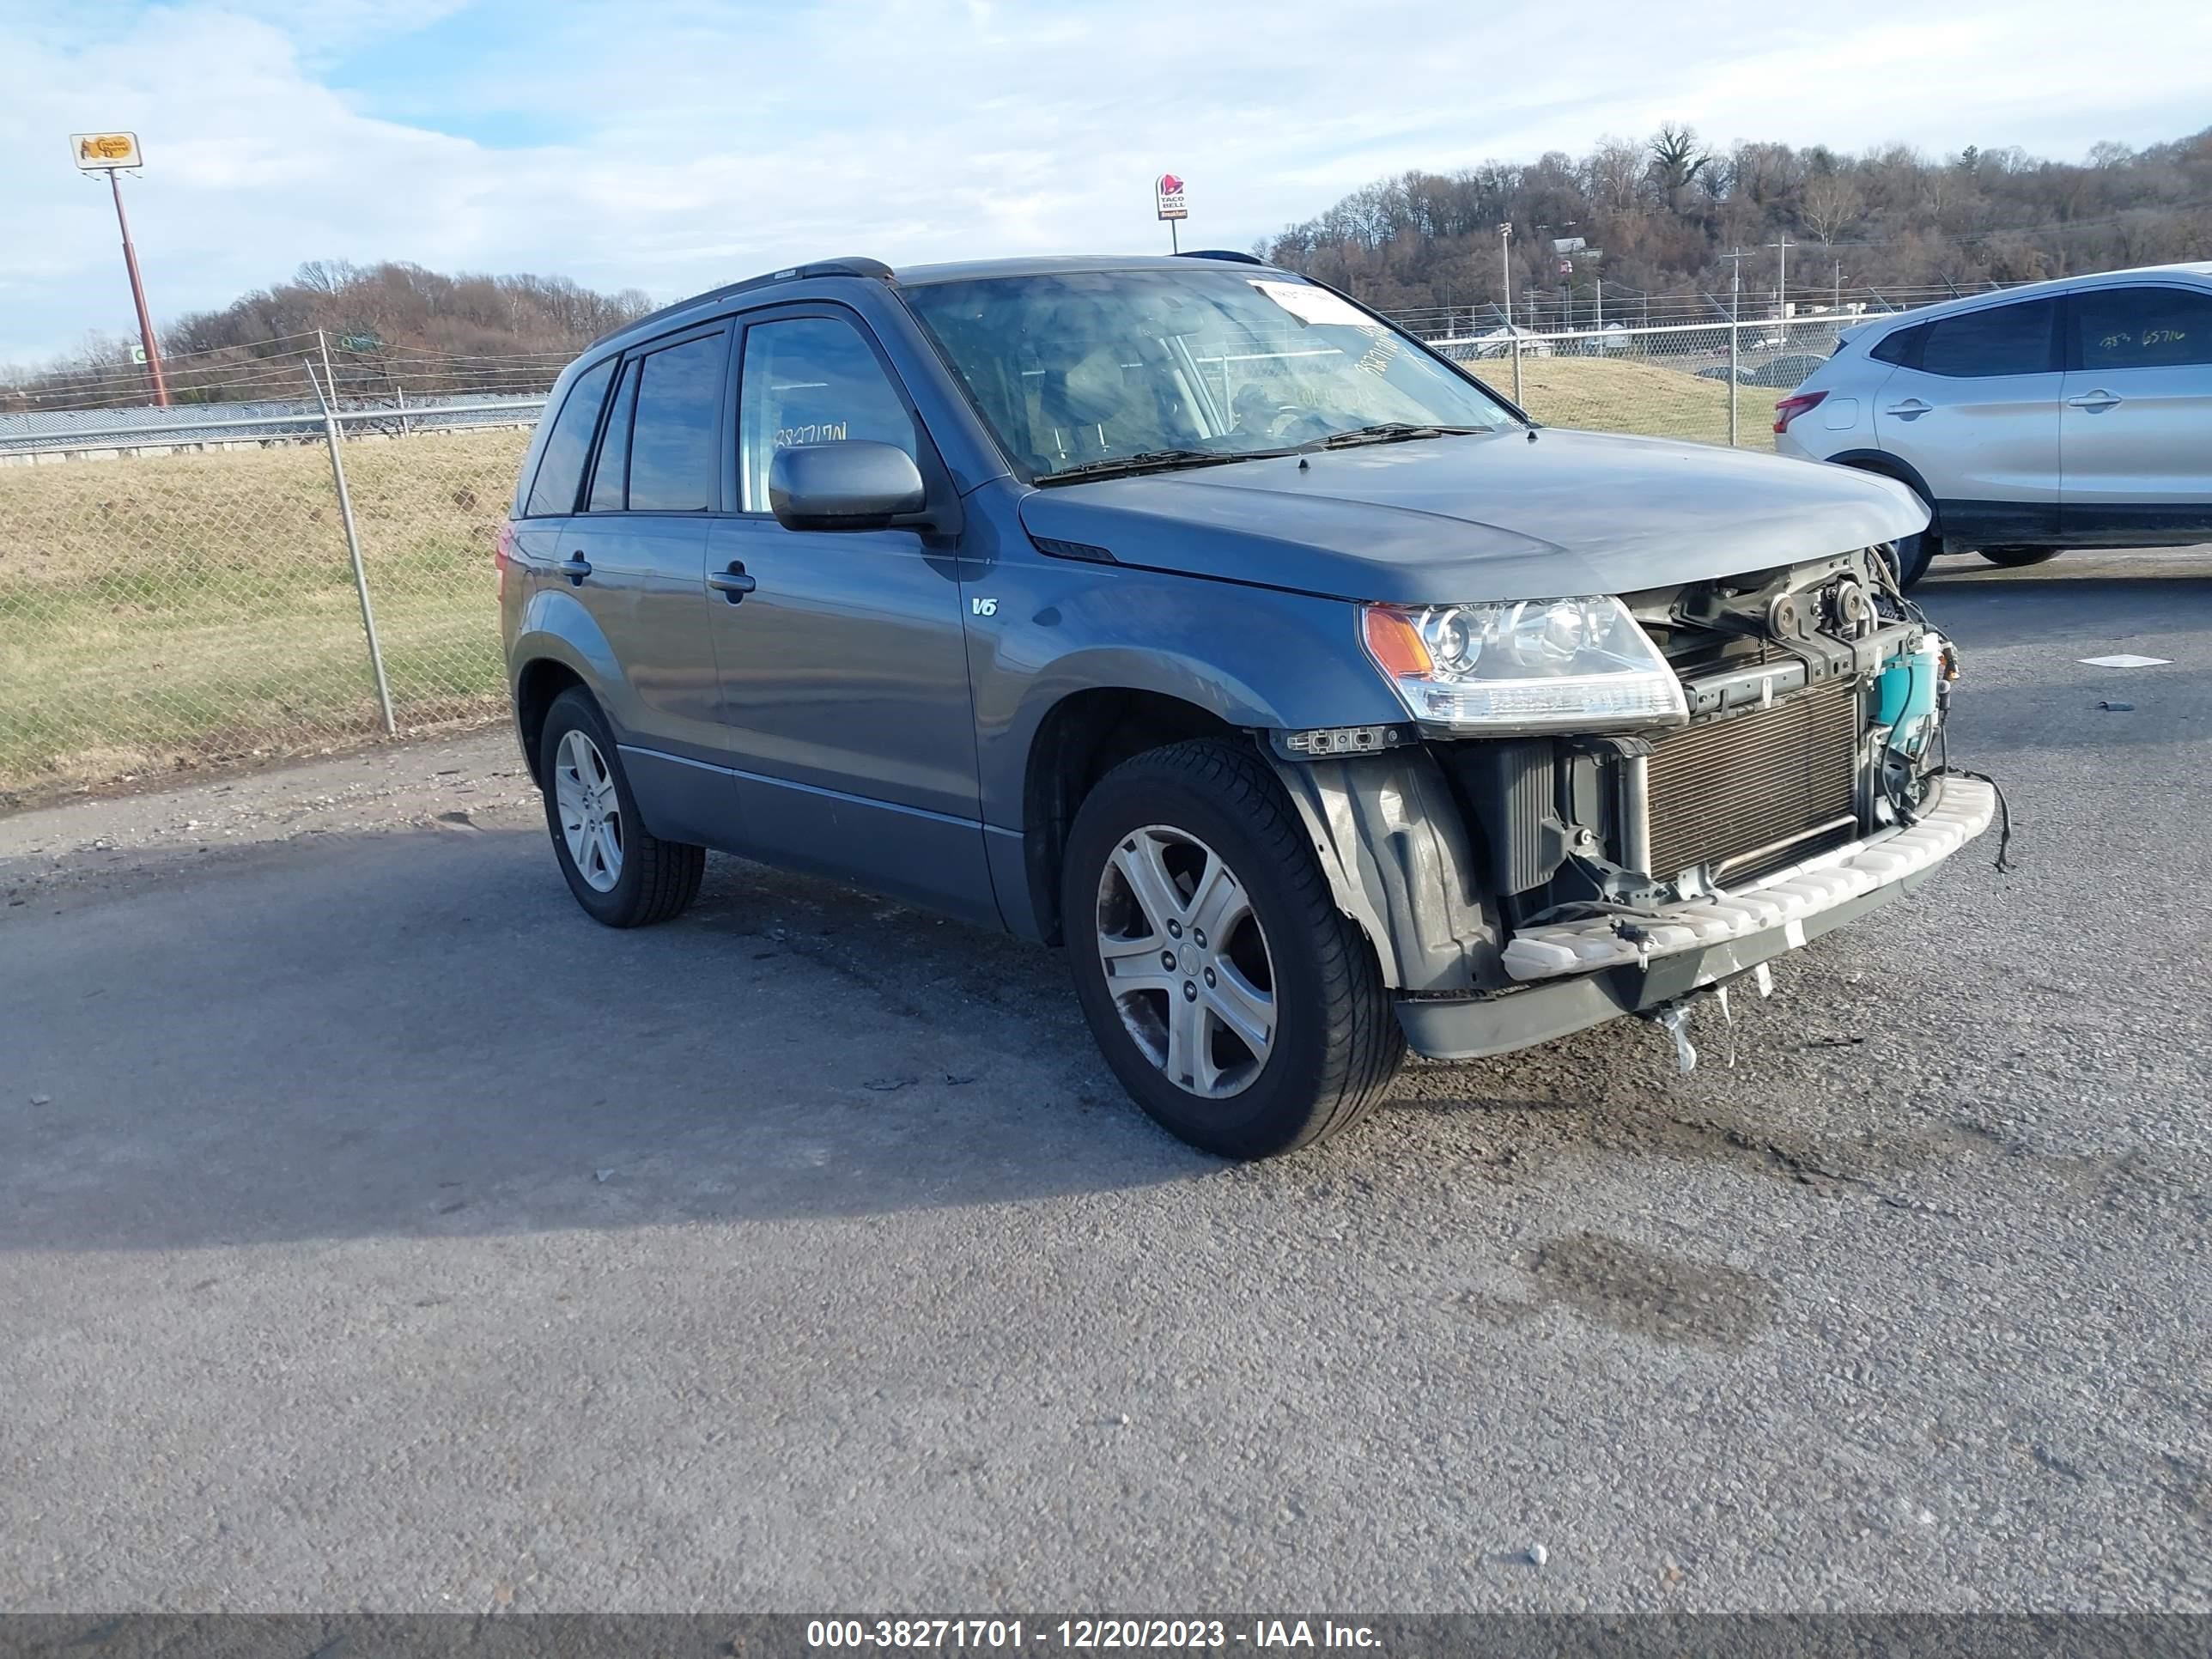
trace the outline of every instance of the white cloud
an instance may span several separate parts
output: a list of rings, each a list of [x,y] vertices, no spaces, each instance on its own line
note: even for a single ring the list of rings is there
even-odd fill
[[[1620,0],[1483,8],[1382,0],[1359,5],[1175,0],[1034,6],[1007,0],[844,0],[771,9],[685,0],[622,12],[541,3],[510,17],[456,1],[185,3],[97,25],[0,21],[0,174],[11,181],[0,260],[0,362],[48,355],[94,328],[127,332],[131,314],[105,194],[68,167],[64,135],[89,126],[135,126],[150,166],[125,188],[157,316],[218,305],[313,258],[407,258],[440,268],[536,270],[671,296],[800,257],[864,252],[896,262],[1010,252],[1153,248],[1164,239],[1149,216],[1149,179],[1170,167],[1192,182],[1191,241],[1239,246],[1382,173],[1586,149],[1599,137],[1686,119],[1715,142],[1755,136],[1856,149],[1900,139],[1940,150],[1970,142],[2077,155],[2099,138],[2148,143],[2199,124],[2212,9],[2153,0],[2108,0],[2091,21],[2063,0],[1967,0],[1936,17],[1871,24],[1780,21],[1765,3],[1655,10]]]

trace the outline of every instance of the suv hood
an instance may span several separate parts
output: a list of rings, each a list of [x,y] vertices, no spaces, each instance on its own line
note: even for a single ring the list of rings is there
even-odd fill
[[[1039,489],[1023,498],[1019,514],[1031,537],[1102,547],[1124,565],[1348,599],[1420,604],[1625,592],[1780,566],[1895,540],[1923,528],[1929,514],[1905,486],[1855,470],[1685,442],[1545,428],[1421,440]]]

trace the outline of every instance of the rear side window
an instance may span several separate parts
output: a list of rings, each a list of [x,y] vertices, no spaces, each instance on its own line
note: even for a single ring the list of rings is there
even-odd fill
[[[615,360],[611,358],[582,373],[572,386],[548,437],[525,509],[526,516],[565,514],[574,511],[586,460],[614,372]]]
[[[596,513],[623,511],[626,501],[630,437],[641,364],[634,360],[627,368],[601,443],[599,458],[593,471],[588,510]]]
[[[1922,349],[1919,366],[1924,372],[1954,377],[1978,378],[2051,372],[2055,368],[2053,348],[2057,301],[2047,299],[1977,310],[1930,322]]]
[[[1897,365],[1912,365],[1917,362],[1921,343],[1928,331],[1926,325],[1898,330],[1888,335],[1872,348],[1869,355],[1875,360]]]
[[[719,332],[651,353],[641,360],[629,451],[627,505],[631,511],[694,512],[713,508],[718,469],[715,438],[728,337]]]
[[[2171,287],[2144,286],[2078,291],[2073,300],[2078,364],[2086,370],[2212,365],[2212,295]]]

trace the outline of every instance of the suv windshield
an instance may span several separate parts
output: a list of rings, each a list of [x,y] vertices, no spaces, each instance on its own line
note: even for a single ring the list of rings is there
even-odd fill
[[[1338,442],[1384,442],[1514,426],[1513,416],[1475,384],[1330,292],[1274,270],[1198,267],[1006,276],[922,285],[902,290],[902,298],[934,338],[1006,451],[1037,480],[1209,464]]]

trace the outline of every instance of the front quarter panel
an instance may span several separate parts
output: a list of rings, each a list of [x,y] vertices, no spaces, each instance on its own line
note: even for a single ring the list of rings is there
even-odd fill
[[[1153,692],[1201,707],[1233,726],[1258,730],[1403,722],[1405,712],[1358,644],[1357,607],[1342,601],[1193,577],[1049,556],[1034,549],[1004,498],[971,520],[970,545],[986,522],[994,547],[968,568],[968,644],[984,820],[1004,830],[1022,828],[1024,777],[1032,742],[1051,708],[1073,693],[1107,687]]]

